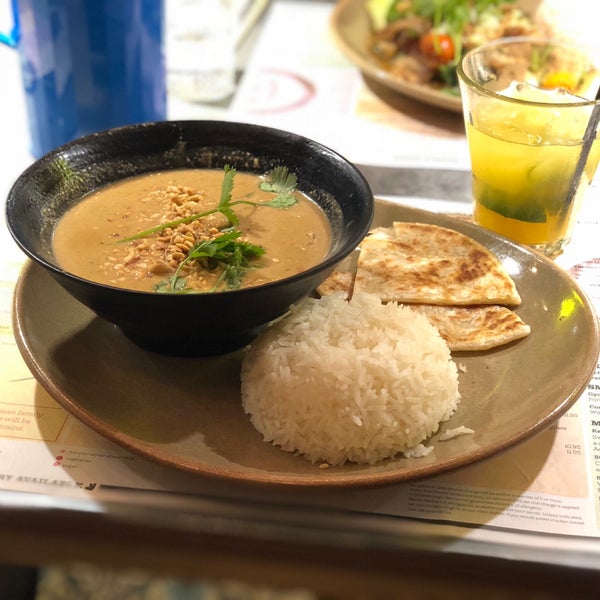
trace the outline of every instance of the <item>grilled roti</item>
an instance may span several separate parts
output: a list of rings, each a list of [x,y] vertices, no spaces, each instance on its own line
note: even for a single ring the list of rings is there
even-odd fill
[[[518,315],[505,306],[493,305],[467,306],[446,306],[426,304],[407,304],[412,310],[424,314],[437,329],[451,351],[483,351],[521,339],[529,335],[531,328]],[[334,271],[331,275],[316,291],[322,296],[340,292],[346,299],[350,298],[353,292],[352,282],[353,274],[346,271]]]
[[[334,293],[341,293],[345,299],[349,299],[352,294],[354,283],[354,274],[349,271],[335,269],[317,288],[317,293],[321,296],[330,295]]]
[[[321,295],[340,293],[349,299],[356,290],[377,294],[383,302],[394,301],[408,305],[412,309],[425,315],[438,330],[451,351],[483,351],[526,337],[530,332],[530,326],[504,304],[516,306],[521,301],[514,282],[495,255],[473,240],[455,231],[431,225],[395,222],[392,228],[375,228],[363,241],[355,270],[344,264],[319,286],[317,292]]]
[[[520,304],[521,300],[513,280],[495,255],[482,245],[467,236],[453,230],[429,224],[395,222],[392,228],[376,229],[362,241],[354,285],[354,291],[375,293],[385,302],[416,303],[461,306],[491,304],[514,306]]]
[[[413,310],[424,314],[437,329],[451,351],[484,351],[526,337],[531,332],[530,327],[513,311],[503,306],[494,305],[463,307],[416,304],[409,307]]]

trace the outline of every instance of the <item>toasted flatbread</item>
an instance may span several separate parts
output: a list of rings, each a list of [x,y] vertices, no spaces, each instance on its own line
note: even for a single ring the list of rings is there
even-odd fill
[[[341,293],[345,299],[349,299],[351,297],[354,283],[354,273],[342,270],[334,270],[317,288],[317,293],[321,296],[330,295],[334,293]]]
[[[342,264],[317,290],[322,295],[341,293],[349,299],[356,290],[378,294],[383,302],[394,301],[409,305],[412,309],[425,315],[438,330],[452,351],[478,351],[487,350],[526,337],[530,332],[530,327],[515,313],[504,305],[517,305],[521,301],[514,282],[495,255],[473,240],[455,231],[435,226],[415,223],[394,223],[394,227],[373,229],[361,245],[361,252],[354,269]]]
[[[483,351],[521,339],[530,334],[531,328],[514,312],[505,306],[495,305],[463,306],[448,306],[425,304],[406,304],[413,310],[425,315],[432,325],[436,327],[451,351]],[[337,293],[342,293],[344,298],[351,298],[353,291],[352,285],[353,275],[346,271],[334,271],[330,276],[317,290],[321,296]]]
[[[491,305],[463,307],[420,304],[410,305],[410,309],[425,315],[432,325],[436,327],[451,351],[478,351],[487,350],[526,337],[530,332],[530,327],[513,311],[503,306]]]
[[[484,246],[457,231],[429,224],[395,222],[392,228],[377,228],[362,241],[355,279],[354,291],[378,294],[383,302],[393,301],[412,304],[419,303],[442,305],[467,305],[498,304],[512,306],[520,304],[521,300],[514,282],[498,258]]]

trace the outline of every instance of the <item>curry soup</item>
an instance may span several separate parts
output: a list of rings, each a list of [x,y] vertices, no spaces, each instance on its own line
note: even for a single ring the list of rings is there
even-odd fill
[[[225,171],[214,169],[187,169],[146,174],[111,184],[90,194],[66,213],[59,222],[53,235],[53,250],[61,268],[87,279],[108,285],[143,291],[156,291],[177,274],[183,291],[203,292],[228,289],[223,277],[224,267],[211,259],[185,260],[189,252],[199,243],[213,240],[227,232],[231,224],[219,213],[167,228],[131,241],[122,240],[154,227],[213,209],[219,204]],[[237,204],[231,208],[240,221],[234,228],[240,232],[238,240],[262,247],[264,254],[249,259],[244,269],[240,287],[256,286],[291,276],[318,264],[328,253],[332,237],[328,219],[320,207],[298,191],[293,191],[297,203],[286,208]],[[265,203],[273,200],[275,193],[261,190],[259,186],[263,178],[255,174],[236,172],[233,180],[232,201],[247,200],[253,203]]]

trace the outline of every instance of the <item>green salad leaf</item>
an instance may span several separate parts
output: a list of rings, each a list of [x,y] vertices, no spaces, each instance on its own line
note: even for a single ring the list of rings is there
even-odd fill
[[[367,6],[374,29],[378,30],[395,21],[413,15],[419,16],[430,20],[434,30],[442,31],[448,34],[452,39],[455,49],[454,66],[458,63],[462,55],[462,39],[465,28],[469,23],[475,23],[483,14],[500,14],[501,5],[513,3],[517,0],[413,0],[404,2],[396,0],[368,0]]]

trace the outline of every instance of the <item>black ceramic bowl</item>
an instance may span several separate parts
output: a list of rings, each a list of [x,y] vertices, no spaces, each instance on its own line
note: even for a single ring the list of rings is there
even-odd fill
[[[267,323],[285,313],[289,306],[309,294],[326,278],[336,263],[352,252],[367,232],[372,220],[374,205],[371,189],[358,170],[340,155],[312,140],[284,131],[248,124],[212,121],[172,121],[129,126],[87,136],[59,148],[38,160],[19,177],[9,193],[7,204],[7,223],[11,234],[28,257],[43,267],[73,296],[101,317],[115,324],[135,343],[147,349],[167,354],[188,355],[208,355],[229,352],[248,344]],[[285,165],[298,176],[298,188],[308,194],[323,208],[331,223],[333,239],[328,256],[318,265],[295,276],[259,287],[206,294],[162,294],[131,291],[92,282],[67,273],[57,265],[52,249],[52,237],[56,223],[66,211],[90,191],[124,178],[153,171],[186,168],[223,168],[227,163],[240,171],[264,173],[278,165]]]

